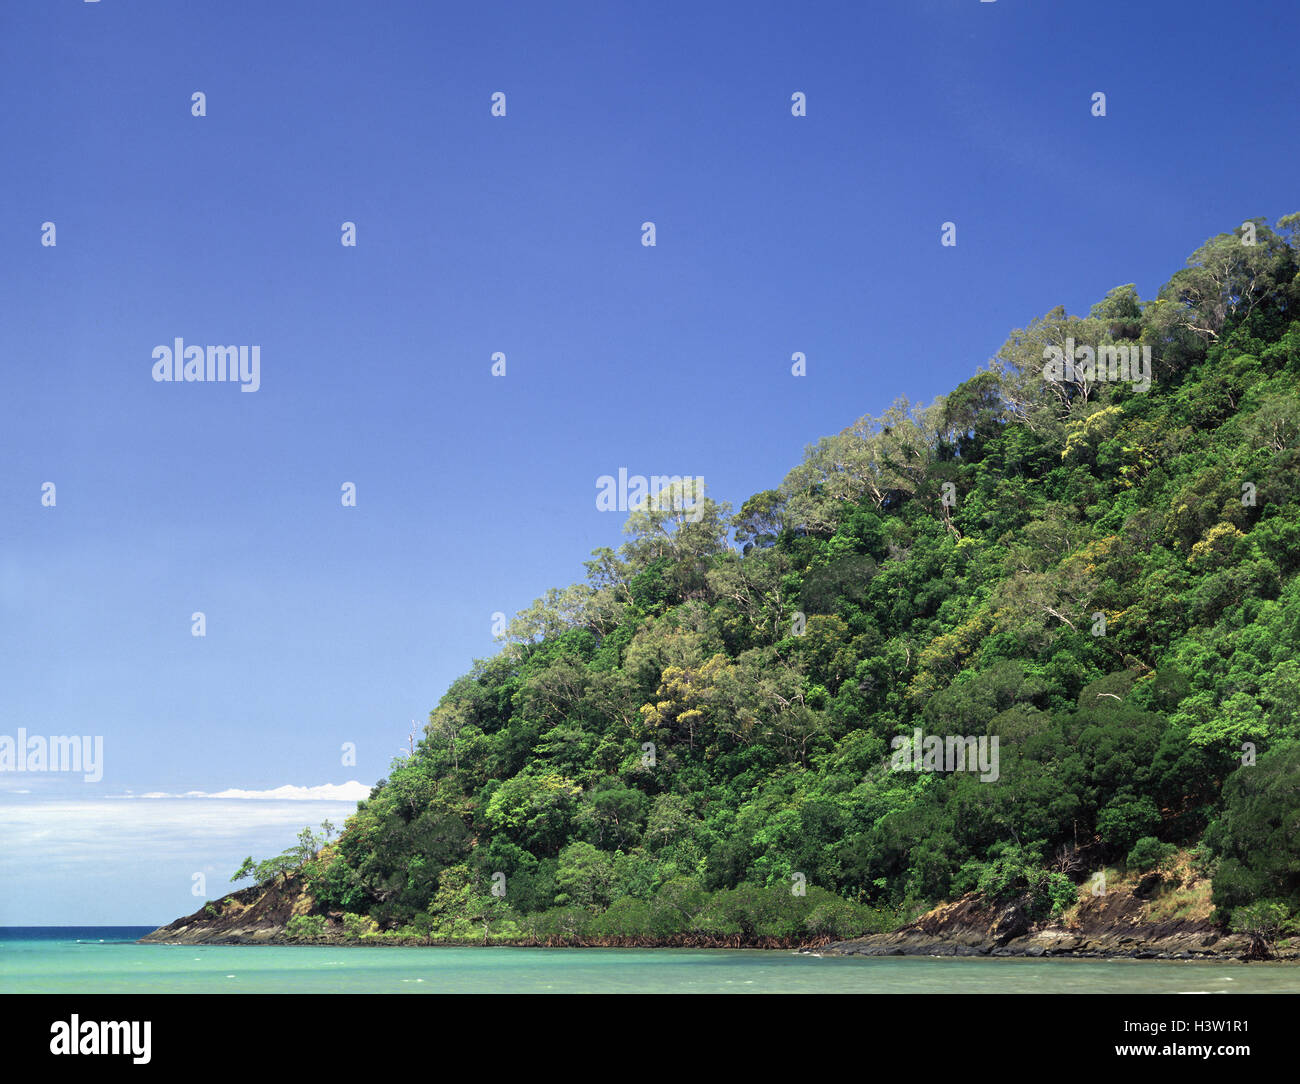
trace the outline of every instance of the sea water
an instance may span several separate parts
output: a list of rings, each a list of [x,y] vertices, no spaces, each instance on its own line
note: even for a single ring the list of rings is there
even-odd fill
[[[152,927],[0,928],[0,993],[484,993],[663,992],[696,993],[1229,993],[1300,992],[1300,966],[1191,961],[896,957],[823,957],[786,950],[583,949],[446,947],[192,946],[135,943]]]

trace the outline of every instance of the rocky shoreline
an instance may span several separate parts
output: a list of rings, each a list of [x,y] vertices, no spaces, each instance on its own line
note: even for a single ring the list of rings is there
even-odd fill
[[[713,938],[685,935],[656,942],[620,939],[492,942],[520,947],[570,947],[784,949],[827,956],[864,956],[997,957],[1249,961],[1253,960],[1300,961],[1300,949],[1285,944],[1263,954],[1246,936],[1226,933],[1201,913],[1162,919],[1140,885],[1119,885],[1102,897],[1081,894],[1080,904],[1058,920],[1038,923],[1030,918],[1025,899],[994,905],[975,893],[939,906],[893,932],[840,940],[794,941],[777,939]],[[287,926],[293,917],[315,913],[312,900],[292,878],[274,885],[241,890],[146,935],[140,943],[232,945],[303,945],[360,946],[383,945],[427,946],[432,942],[418,938],[388,936],[350,937],[345,932],[340,915],[326,914],[322,937],[290,936]]]
[[[1289,947],[1277,948],[1264,957],[1246,936],[1226,933],[1203,917],[1152,921],[1147,902],[1129,891],[1119,891],[1100,898],[1086,897],[1068,921],[1036,923],[1027,916],[1023,900],[995,907],[974,894],[941,906],[896,931],[835,942],[815,950],[823,955],[1062,958],[1248,961],[1262,959],[1300,961],[1300,951]]]

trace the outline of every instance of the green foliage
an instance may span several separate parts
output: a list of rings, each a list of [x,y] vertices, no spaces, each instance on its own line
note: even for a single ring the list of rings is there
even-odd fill
[[[369,916],[348,912],[343,915],[342,923],[345,936],[350,939],[357,940],[375,936],[379,932],[377,923]]]
[[[321,824],[322,833],[316,834],[309,826],[302,829],[298,835],[296,844],[279,855],[257,863],[251,856],[245,858],[231,879],[233,883],[250,877],[258,887],[264,885],[303,869],[313,861],[316,855],[327,843],[335,830],[334,825],[327,820]]]
[[[356,873],[340,854],[334,853],[328,862],[320,861],[310,861],[303,866],[306,888],[320,906],[347,909],[364,904],[366,897]]]
[[[1264,900],[1232,909],[1229,926],[1233,932],[1245,934],[1250,938],[1253,954],[1257,956],[1270,956],[1270,948],[1287,926],[1292,911],[1286,902],[1278,900]]]
[[[1160,813],[1153,800],[1147,795],[1120,794],[1101,810],[1097,818],[1097,831],[1102,840],[1122,852],[1134,847],[1140,838],[1159,827],[1161,822]]]
[[[1065,874],[1054,872],[1047,875],[1043,884],[1042,892],[1050,903],[1050,916],[1058,917],[1072,906],[1078,902],[1078,888]]]
[[[324,936],[327,924],[326,917],[318,915],[298,915],[290,918],[287,924],[288,937],[304,939],[316,939]]]
[[[1119,285],[1081,317],[1057,307],[1012,333],[992,365],[927,406],[902,400],[814,443],[781,483],[731,508],[711,500],[650,502],[629,514],[622,546],[594,551],[584,583],[548,591],[510,623],[502,652],[455,681],[432,712],[423,738],[359,806],[336,844],[307,833],[284,855],[239,869],[261,884],[299,870],[318,904],[429,938],[490,941],[514,934],[539,940],[697,938],[723,942],[849,936],[959,892],[980,891],[1045,917],[1072,906],[1086,869],[1123,860],[1142,870],[1206,834],[1197,868],[1214,874],[1214,899],[1223,918],[1266,899],[1300,908],[1296,788],[1300,785],[1300,353],[1300,218],[1289,216],[1245,247],[1235,231],[1207,240],[1151,301]],[[965,771],[891,771],[890,740],[917,728],[931,735],[997,738],[1000,758],[996,780]],[[1152,385],[1044,370],[1044,356],[1068,343],[1152,352]]]
[[[1159,866],[1175,854],[1177,849],[1174,845],[1162,843],[1154,837],[1146,836],[1139,839],[1127,856],[1126,865],[1128,869],[1136,871],[1147,871]]]
[[[555,878],[557,888],[556,903],[562,906],[574,906],[592,910],[600,910],[608,906],[612,897],[614,882],[613,864],[608,855],[586,842],[574,842],[561,852]]]
[[[1292,911],[1300,911],[1300,800],[1300,742],[1289,742],[1262,754],[1254,765],[1242,765],[1228,778],[1223,788],[1223,809],[1205,836],[1206,847],[1218,862],[1213,883],[1213,901],[1221,913],[1235,914],[1237,910],[1264,899],[1279,900]]]

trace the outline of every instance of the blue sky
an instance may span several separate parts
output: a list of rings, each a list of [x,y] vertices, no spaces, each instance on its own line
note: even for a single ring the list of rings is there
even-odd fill
[[[618,473],[702,475],[712,497],[734,503],[778,483],[809,443],[905,396],[927,402],[978,370],[1016,328],[1058,304],[1082,313],[1111,287],[1132,281],[1149,298],[1201,241],[1250,217],[1298,211],[1294,0],[1243,4],[914,0],[910,3],[477,5],[10,0],[0,12],[0,297],[0,735],[103,735],[104,778],[0,772],[0,924],[162,922],[195,909],[191,874],[207,870],[213,898],[240,857],[283,850],[301,824],[344,818],[351,803],[269,797],[138,797],[374,783],[453,678],[495,650],[490,619],[580,577],[592,548],[620,543],[623,515],[596,511],[596,477]],[[154,382],[152,350],[174,341],[260,346],[260,385]],[[957,224],[957,247],[939,245],[943,222]],[[1092,92],[1107,94],[1107,116],[1091,116]],[[340,245],[342,222],[356,223],[357,246]],[[807,377],[790,375],[793,352],[807,355]],[[356,508],[341,506],[342,483],[356,483]],[[791,116],[792,93],[806,94],[807,116]],[[655,222],[656,247],[641,245],[642,222]],[[206,614],[206,636],[191,636],[192,612]],[[506,93],[506,117],[489,115],[496,91]],[[193,92],[206,94],[206,117],[191,116]],[[495,351],[507,356],[505,377],[489,373]],[[57,505],[42,507],[41,485],[53,481]]]

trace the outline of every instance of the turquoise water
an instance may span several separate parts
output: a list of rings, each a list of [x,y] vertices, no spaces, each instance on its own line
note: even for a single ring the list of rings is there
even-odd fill
[[[26,931],[0,928],[0,992],[81,993],[155,992],[304,993],[636,992],[1053,993],[1300,992],[1300,968],[1292,965],[1146,961],[889,958],[821,958],[780,951],[463,948],[264,946],[179,946],[134,944],[149,929],[116,927]]]

